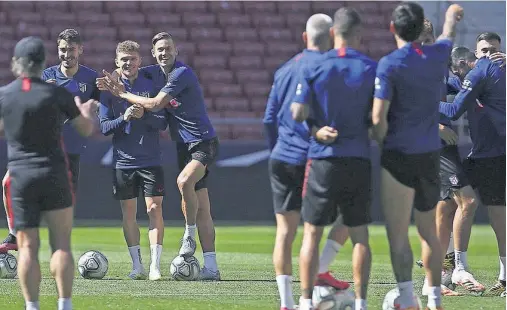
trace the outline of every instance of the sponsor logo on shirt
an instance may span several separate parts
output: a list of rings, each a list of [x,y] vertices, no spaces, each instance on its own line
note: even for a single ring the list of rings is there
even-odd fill
[[[169,103],[173,108],[176,108],[180,106],[181,104],[181,102],[179,102],[175,99],[174,98],[170,100]]]
[[[375,79],[375,88],[376,90],[380,90],[381,89],[380,80],[377,76]]]

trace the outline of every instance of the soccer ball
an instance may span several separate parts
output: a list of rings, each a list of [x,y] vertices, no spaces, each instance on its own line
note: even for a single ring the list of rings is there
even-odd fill
[[[81,276],[86,279],[101,279],[107,274],[108,268],[108,261],[106,257],[102,253],[98,251],[93,250],[85,253],[79,258],[78,265],[78,270]]]
[[[4,254],[0,254],[0,278],[3,279],[14,279],[17,274],[17,262],[16,258],[12,254],[6,253]]]
[[[312,302],[315,307],[320,310],[353,310],[355,305],[355,300],[354,293],[349,290],[336,290],[335,288],[328,286],[315,286],[313,292],[312,298]]]
[[[385,310],[395,310],[394,302],[396,298],[400,295],[399,292],[399,288],[395,288],[393,289],[387,293],[384,299],[382,309]],[[419,297],[415,295],[414,294],[414,299],[416,299],[419,309],[423,309],[421,301]]]
[[[170,267],[170,272],[172,276],[175,280],[184,281],[192,281],[197,280],[200,270],[200,265],[198,260],[194,256],[188,257],[181,256],[177,256],[172,260]]]

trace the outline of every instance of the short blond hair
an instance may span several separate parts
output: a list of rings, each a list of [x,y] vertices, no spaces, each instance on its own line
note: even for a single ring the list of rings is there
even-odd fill
[[[116,50],[116,54],[118,55],[120,53],[136,53],[140,54],[140,46],[137,42],[129,40],[128,40],[118,43]]]

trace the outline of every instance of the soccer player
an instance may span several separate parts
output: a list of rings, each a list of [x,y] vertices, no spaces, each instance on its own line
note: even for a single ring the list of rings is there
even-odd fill
[[[149,110],[167,109],[174,119],[179,136],[186,147],[186,153],[178,156],[187,159],[179,163],[188,162],[182,170],[177,179],[178,187],[182,196],[182,207],[186,222],[186,227],[178,255],[192,256],[196,249],[195,234],[198,209],[202,206],[204,212],[209,213],[209,199],[207,199],[207,190],[202,192],[203,197],[201,201],[207,203],[200,206],[196,190],[205,188],[197,186],[199,181],[206,177],[208,173],[208,167],[215,159],[217,155],[219,144],[218,138],[207,114],[201,87],[195,74],[190,67],[176,60],[177,53],[172,37],[166,33],[159,33],[153,39],[153,54],[161,67],[157,75],[168,76],[165,85],[154,98],[146,98],[135,95],[125,90],[124,86],[116,81],[112,75],[104,71],[106,77],[98,80],[97,83],[115,95],[131,103],[135,103]],[[202,214],[207,221],[207,237],[214,247],[214,232],[211,215]],[[220,276],[217,270],[209,273],[209,278],[219,280]],[[216,263],[214,252],[210,259]],[[207,258],[205,253],[205,268]]]
[[[137,208],[137,197],[142,189],[150,222],[149,227],[149,237],[151,253],[151,262],[149,274],[149,280],[157,280],[161,279],[160,262],[164,233],[164,226],[162,210],[162,203],[165,192],[164,183],[164,174],[161,165],[161,153],[159,141],[159,132],[168,126],[163,112],[154,113],[146,111],[138,105],[130,105],[125,101],[119,100],[107,92],[103,92],[99,111],[100,125],[101,130],[104,135],[113,135],[113,144],[115,169],[113,171],[113,196],[120,201],[123,217],[123,230],[128,249],[132,259],[133,269],[129,275],[130,279],[146,279],[146,274],[142,263],[140,247],[140,231],[136,220]],[[139,43],[131,41],[123,41],[117,45],[115,63],[120,70],[122,83],[131,92],[144,97],[156,96],[156,91],[153,82],[138,73],[141,62]]]
[[[264,118],[264,123],[271,151],[269,163],[269,168],[274,208],[277,224],[277,230],[273,254],[273,259],[282,310],[292,310],[295,305],[292,292],[292,246],[301,217],[302,191],[305,170],[305,166],[309,145],[309,131],[307,125],[293,121],[290,109],[298,81],[298,73],[302,67],[321,58],[323,53],[331,49],[331,41],[328,33],[334,21],[326,14],[315,14],[308,19],[303,37],[307,48],[292,58],[275,72],[274,81],[268,100]],[[327,269],[348,236],[347,228],[337,220],[330,234],[321,258],[319,269],[318,283],[322,285],[330,285],[338,289],[345,289],[349,287],[348,283],[334,279]],[[315,137],[324,143],[333,141],[337,134],[336,130],[326,126],[318,131],[314,131]]]
[[[476,61],[474,55],[465,48],[460,48],[453,57],[453,70],[463,80],[461,89],[454,99],[453,103],[440,102],[440,112],[453,119],[458,119],[466,110],[468,115],[470,134],[473,144],[472,150],[464,162],[465,169],[474,187],[478,192],[483,203],[487,206],[490,221],[498,242],[500,267],[499,281],[487,293],[493,295],[505,296],[505,282],[506,278],[505,259],[506,244],[505,233],[505,153],[505,91],[505,70],[501,67],[502,63],[494,62],[487,57],[483,57]],[[453,274],[453,283],[460,284],[460,279]]]
[[[497,34],[493,32],[485,32],[478,35],[476,39],[476,45],[475,56],[478,58],[486,57],[490,58],[494,62],[499,62],[500,67],[505,67],[506,61],[506,54],[501,51],[501,37]]]
[[[412,270],[413,258],[408,235],[412,206],[416,209],[414,213],[415,220],[422,242],[422,255],[428,281],[428,310],[441,309],[441,272],[443,255],[436,228],[436,206],[439,199],[440,184],[439,175],[439,151],[441,144],[438,132],[439,115],[438,104],[442,96],[443,81],[448,69],[448,61],[451,51],[457,23],[463,18],[463,9],[458,5],[452,4],[447,11],[443,32],[435,44],[421,46],[417,41],[422,31],[424,22],[424,11],[419,4],[412,2],[403,2],[396,7],[392,15],[391,30],[394,34],[398,49],[382,58],[378,65],[372,116],[374,136],[382,150],[381,161],[381,197],[390,247],[392,264],[400,295],[395,301],[395,306],[400,309],[417,309],[412,278]]]
[[[371,264],[371,257],[367,225],[370,221],[371,187],[370,143],[368,131],[369,127],[368,117],[371,109],[376,67],[376,63],[358,51],[361,40],[361,21],[357,12],[350,8],[341,8],[334,14],[334,24],[330,32],[333,34],[334,48],[323,55],[321,60],[301,71],[292,106],[293,118],[298,121],[308,120],[309,125],[319,127],[328,126],[337,130],[337,139],[327,145],[311,138],[304,184],[302,214],[304,222],[304,235],[300,255],[300,274],[302,295],[300,301],[300,309],[305,310],[312,309],[312,293],[318,259],[318,246],[325,226],[332,223],[340,213],[343,217],[343,222],[348,228],[353,246],[353,269],[356,300],[355,309],[366,309],[367,288]]]
[[[478,200],[473,189],[467,179],[461,161],[457,145],[457,135],[451,128],[451,122],[446,116],[440,116],[439,132],[441,140],[440,163],[440,200],[437,205],[436,214],[438,235],[443,249],[452,250],[452,253],[446,253],[443,266],[441,292],[445,296],[455,296],[459,294],[446,286],[450,284],[447,279],[452,279],[452,272],[457,273],[454,277],[465,289],[475,293],[482,293],[486,288],[475,279],[469,271],[467,260],[467,251],[475,213],[478,206]],[[423,45],[435,43],[433,27],[430,21],[425,20],[419,40]],[[422,294],[427,296],[429,287],[426,280],[423,286]],[[443,88],[446,96],[448,92],[448,79],[446,75],[446,83]],[[449,239],[453,231],[454,238]],[[450,242],[456,243],[451,247]]]
[[[64,87],[75,96],[79,96],[83,102],[92,99],[99,100],[100,93],[95,84],[95,81],[98,76],[94,70],[79,64],[79,58],[83,51],[81,36],[75,29],[66,29],[59,34],[57,40],[58,54],[61,61],[59,65],[47,68],[42,75],[42,80]],[[70,169],[72,173],[72,181],[74,189],[77,191],[78,180],[79,176],[79,161],[81,152],[83,151],[87,140],[77,132],[70,123],[65,123],[63,130],[63,134],[65,146],[65,150],[68,156]],[[12,215],[9,205],[9,201],[4,199],[4,205],[7,215],[10,233],[0,246],[0,254],[11,250],[17,250],[15,235],[11,225],[9,223],[13,222],[9,215]],[[11,184],[3,182],[4,188],[4,193],[9,191],[8,186]],[[8,171],[5,177],[8,178]]]
[[[96,117],[97,101],[91,99],[84,103],[77,96],[73,99],[71,94],[64,89],[47,83],[40,79],[45,63],[45,52],[43,40],[35,37],[26,37],[16,44],[12,61],[12,72],[17,79],[0,89],[0,113],[8,147],[9,192],[7,198],[11,203],[14,214],[14,224],[19,249],[18,266],[18,275],[27,310],[38,310],[41,273],[38,257],[40,243],[39,230],[40,221],[43,216],[49,228],[49,241],[52,251],[50,265],[51,273],[56,281],[59,298],[58,303],[58,310],[72,310],[71,296],[74,273],[74,264],[71,249],[71,233],[72,229],[74,197],[68,169],[68,165],[61,138],[61,132],[64,121],[70,122],[81,135],[88,136],[92,133],[94,125],[92,120]]]

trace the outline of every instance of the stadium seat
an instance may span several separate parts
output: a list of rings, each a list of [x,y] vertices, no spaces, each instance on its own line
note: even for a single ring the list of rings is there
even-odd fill
[[[33,12],[27,12],[11,10],[9,13],[9,17],[10,21],[13,25],[17,25],[18,23],[22,22],[30,24],[43,24],[43,15],[39,13]]]
[[[198,43],[198,51],[200,55],[220,55],[227,56],[231,55],[232,47],[231,43],[225,42],[221,42],[218,44],[215,42],[201,42],[203,43]]]
[[[167,30],[165,31],[169,31],[171,27],[180,27],[181,25],[181,18],[182,18],[181,14],[171,13],[166,13],[158,11],[152,11],[154,12],[148,11],[144,11],[145,19],[146,23],[152,27],[158,25],[162,24],[168,26]]]
[[[30,24],[23,22],[21,22],[17,25],[16,30],[16,34],[18,38],[21,38],[29,36],[38,36],[43,39],[48,39],[49,37],[49,32],[48,28],[39,24]]]
[[[4,25],[8,24],[8,16],[7,12],[0,12],[0,25]]]
[[[285,56],[289,58],[290,57],[300,52],[299,46],[301,45],[294,43],[285,43],[283,44],[268,44],[266,45],[267,49],[267,54],[270,55],[276,55]]]
[[[272,78],[269,73],[265,70],[260,70],[250,69],[248,70],[239,70],[235,72],[235,75],[238,82],[242,84],[252,83],[269,83],[269,82]]]
[[[210,82],[205,84],[206,92],[209,96],[214,97],[226,97],[224,96],[233,97],[241,97],[242,93],[241,86],[236,84],[229,84],[217,82]],[[215,99],[214,103],[219,111],[218,107],[223,104],[219,100]]]
[[[221,28],[197,27],[199,28],[192,28],[190,31],[190,39],[197,42],[210,41],[214,42],[221,41],[223,36]]]
[[[192,26],[207,27],[214,27],[216,24],[216,16],[213,14],[203,13],[185,12],[187,13],[183,13],[183,16],[182,21],[184,25]]]
[[[77,24],[85,26],[90,25],[94,25],[98,27],[109,26],[110,22],[110,15],[108,14],[102,14],[86,11],[88,12],[80,12],[82,13],[76,15]]]
[[[143,27],[145,23],[145,18],[144,14],[140,13],[132,12],[127,14],[126,12],[110,12],[112,24],[121,28],[125,26],[131,27],[136,26]]]
[[[392,13],[395,8],[400,2],[401,1],[382,1],[378,3],[379,7],[380,15],[385,15],[390,17]]]
[[[84,46],[84,54],[88,56],[89,54],[93,55],[94,54],[101,55],[101,57],[111,58],[115,58],[115,53],[117,42],[109,40],[105,40],[98,38],[97,39],[89,40],[85,41]]]
[[[232,56],[227,60],[229,60],[229,64],[230,68],[234,70],[239,69],[256,69],[261,67],[262,65],[262,60],[260,56]]]
[[[174,2],[168,1],[140,1],[140,10],[143,12],[148,13],[155,12],[166,13],[164,12],[171,13],[171,10],[172,12]]]
[[[305,15],[308,15],[311,10],[311,2],[307,1],[279,1],[281,2],[276,2],[279,14],[296,13],[301,13]]]
[[[220,140],[228,140],[232,139],[231,130],[231,125],[223,124],[214,124],[213,126]],[[213,3],[215,2],[210,2]]]
[[[229,28],[229,27],[225,29],[225,40],[228,42],[234,42],[238,40],[247,41],[251,41],[255,42],[258,41],[258,34],[257,30],[253,28]]]
[[[201,55],[193,57],[193,65],[197,68],[201,69],[208,68],[216,68],[223,69],[227,67],[227,57],[223,56],[215,55],[211,56],[205,55]]]
[[[250,1],[244,1],[243,4],[245,12],[250,13],[258,12],[265,13],[275,13],[276,11],[276,6],[275,2],[271,2],[265,1],[267,2],[261,1],[257,2],[257,1],[253,2],[255,1],[248,2]]]
[[[250,15],[243,15],[239,13],[219,13],[218,16],[217,20],[218,24],[225,28],[230,27],[244,28],[248,28],[252,26],[252,19]]]
[[[312,2],[312,11],[316,13],[322,13],[327,14],[332,17],[337,10],[341,8],[346,6],[346,3],[343,1],[314,1],[316,2]]]
[[[347,7],[351,7],[355,9],[363,16],[372,16],[378,14],[379,8],[378,2],[374,1],[356,1],[358,2],[352,1],[347,2]]]
[[[172,4],[174,11],[183,13],[184,12],[207,12],[208,8],[208,3],[210,2],[204,1],[176,1]]]
[[[267,102],[267,97],[254,97],[250,98],[250,107],[252,111],[263,114],[266,108]]]
[[[66,13],[70,10],[69,9],[68,1],[36,1],[35,4],[35,11],[41,13],[43,13],[50,12],[54,14],[54,16],[61,15],[62,13]]]
[[[1,30],[3,27],[4,26],[0,27],[0,35],[2,38],[2,40],[0,40],[0,53],[3,53],[11,55],[13,52],[14,47],[17,42],[17,40],[13,38],[7,38]]]
[[[214,109],[214,102],[213,98],[209,97],[205,97],[204,100],[206,107],[208,111],[213,111]]]
[[[242,2],[238,1],[232,1],[223,0],[219,1],[211,1],[208,3],[210,8],[211,12],[221,13],[222,12],[242,12],[243,10]]]
[[[260,14],[256,14],[252,15],[253,20],[253,24],[258,28],[263,28],[261,27],[268,28],[266,27],[279,28],[285,28],[286,24],[285,18],[283,15],[269,14],[264,13]]]
[[[239,93],[236,98],[232,95],[229,96],[231,97],[216,97],[214,100],[215,110],[223,112],[230,111],[248,111],[249,109],[249,104],[247,99],[243,98],[241,98]],[[223,96],[228,96],[227,92],[226,94],[223,94]]]
[[[83,27],[82,31],[83,39],[85,40],[89,40],[93,39],[98,38],[105,40],[111,40],[113,41],[117,39],[117,29],[112,27],[104,26],[92,25],[94,26],[87,26]]]
[[[186,41],[181,41],[176,43],[176,46],[179,53],[190,55],[196,53],[196,44],[193,42]]]
[[[114,13],[118,13],[120,12],[127,15],[127,16],[135,12],[139,12],[140,8],[139,3],[138,1],[105,1],[104,3],[104,7],[107,12]]]
[[[296,36],[299,37],[302,32],[305,31],[305,26],[307,21],[310,16],[308,14],[302,13],[290,13],[286,15],[286,19],[287,27],[294,31],[294,30],[298,30],[296,32]]]
[[[177,56],[177,60],[182,62],[186,64],[191,66],[191,68],[194,68],[193,63],[193,55],[184,55],[180,54]]]
[[[43,17],[44,23],[48,25],[52,25],[50,28],[57,25],[62,25],[65,27],[60,31],[62,31],[66,28],[70,28],[76,25],[76,15],[72,12],[68,12],[60,14],[55,14],[55,12],[48,11],[44,11],[42,15]]]
[[[268,83],[246,83],[243,88],[245,94],[248,98],[253,97],[263,97],[267,99],[268,96],[271,89],[271,85]]]
[[[257,112],[245,111],[230,111],[226,110],[222,112],[222,116],[226,118],[257,118],[258,113]]]
[[[272,44],[276,42],[277,44],[281,44],[283,42],[290,42],[294,40],[291,31],[287,29],[264,28],[263,28],[259,30],[259,35],[261,40],[269,44]]]
[[[132,26],[127,26],[129,27],[118,27],[118,39],[121,40],[132,40],[136,41],[140,44],[144,44],[148,43],[149,46],[153,35],[153,31],[149,28],[144,28]]]
[[[284,63],[290,59],[287,57],[276,55],[274,55],[269,57],[264,58],[264,68],[269,72],[273,73]]]
[[[9,12],[33,12],[35,11],[35,7],[33,2],[31,1],[2,1],[0,4],[2,8],[2,11]]]
[[[176,44],[181,41],[186,41],[188,38],[188,30],[184,28],[175,28],[168,25],[163,24],[158,26],[158,29],[155,25],[153,28],[153,36],[158,33],[161,32],[166,32],[170,34],[173,38]]]
[[[1,42],[2,41],[5,39],[17,39],[15,31],[16,27],[15,27],[8,25],[2,25],[0,28],[0,37],[2,38]],[[14,48],[14,44],[11,48],[13,49]]]
[[[262,123],[258,122],[260,123],[258,125],[248,124],[237,124],[233,125],[231,130],[232,138],[233,139],[256,140],[264,140],[263,131],[263,127]]]
[[[232,44],[233,54],[237,56],[243,56],[250,55],[263,56],[265,53],[265,44],[259,42],[239,41],[234,41]]]
[[[77,30],[82,36],[82,27],[77,26],[73,23],[53,23],[55,24],[49,27],[48,26],[49,32],[49,39],[56,43],[57,38],[60,33],[66,29],[67,29],[71,28]]]
[[[105,2],[93,1],[68,1],[69,5],[71,11],[77,13],[87,12],[87,14],[102,13],[103,11],[103,3]]]
[[[234,76],[232,71],[227,70],[213,69],[209,70],[203,69],[204,70],[200,70],[198,75],[201,82],[206,84],[211,82],[228,83],[232,83],[234,79]]]

